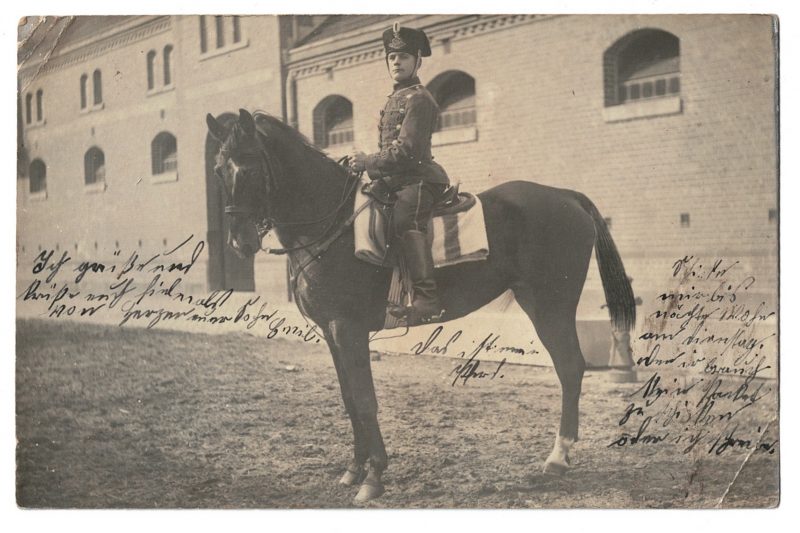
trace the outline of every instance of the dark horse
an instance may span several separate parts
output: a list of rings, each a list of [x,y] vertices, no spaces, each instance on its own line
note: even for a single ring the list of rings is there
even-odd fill
[[[242,111],[229,131],[208,114],[207,121],[211,134],[222,143],[215,170],[224,185],[231,222],[228,242],[240,255],[251,256],[260,249],[260,235],[273,228],[289,256],[298,308],[319,326],[329,346],[354,434],[354,454],[340,482],[347,485],[362,484],[355,500],[362,503],[383,493],[381,476],[387,465],[387,457],[377,417],[378,408],[370,366],[369,334],[383,327],[391,271],[355,259],[353,229],[345,224],[353,213],[354,176],[313,146],[303,136],[274,117]],[[483,205],[490,254],[487,260],[455,265],[437,270],[436,279],[448,321],[467,315],[511,289],[519,305],[531,319],[541,341],[550,354],[562,388],[562,414],[554,449],[545,462],[545,472],[564,474],[569,464],[569,448],[578,437],[579,398],[585,365],[576,330],[576,311],[594,247],[613,327],[629,331],[635,322],[635,305],[630,283],[604,220],[592,202],[581,193],[520,181],[501,184],[478,195]]]

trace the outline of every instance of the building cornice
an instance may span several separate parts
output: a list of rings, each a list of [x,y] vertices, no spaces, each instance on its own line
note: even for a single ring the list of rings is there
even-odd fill
[[[297,79],[330,72],[368,62],[382,60],[384,55],[383,48],[379,33],[387,23],[384,22],[297,47],[289,51],[288,71],[290,76]],[[413,22],[415,26],[424,29],[434,47],[448,41],[452,42],[551,18],[560,15],[543,15],[523,14],[521,15],[441,15],[409,16],[398,17],[399,22],[407,24]]]
[[[132,21],[65,47],[48,58],[45,65],[38,61],[27,64],[19,73],[20,80],[26,82],[31,77],[57,71],[72,65],[92,59],[119,48],[155,35],[169,31],[172,27],[172,16],[152,16],[150,17],[138,17]]]

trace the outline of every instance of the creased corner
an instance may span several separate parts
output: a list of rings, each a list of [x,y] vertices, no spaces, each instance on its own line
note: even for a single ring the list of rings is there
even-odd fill
[[[22,49],[29,45],[29,43],[38,30],[46,21],[48,17],[38,17],[33,26],[30,30],[23,30],[22,28],[28,24],[28,20],[32,17],[21,17],[18,23],[18,33],[26,32],[27,34],[18,39],[18,49]]]
[[[754,452],[758,450],[765,436],[773,424],[773,423],[777,421],[778,416],[776,414],[766,425],[761,434],[761,436],[754,446],[749,451],[745,457],[731,480],[728,484],[724,492],[721,496],[715,507],[717,508],[721,508],[731,489],[737,480],[744,467],[746,466]]]
[[[54,39],[47,44],[48,48],[45,52],[43,58],[38,64],[35,72],[27,79],[27,83],[20,88],[20,92],[24,92],[31,83],[36,80],[39,74],[47,64],[52,54],[57,47],[66,29],[70,27],[75,18],[74,16],[69,16],[66,22],[59,26],[58,33]],[[42,17],[38,22],[36,27],[31,31],[30,35],[23,40],[19,45],[20,49],[27,42],[32,42],[33,37],[37,34],[36,30],[46,23],[47,17]],[[28,58],[32,57],[33,55],[43,43],[47,42],[46,36],[42,36],[41,40],[37,43],[31,45],[33,47],[28,56],[18,64],[18,70],[22,68],[26,62]],[[57,17],[50,28],[46,30],[47,32],[54,31],[63,17]]]

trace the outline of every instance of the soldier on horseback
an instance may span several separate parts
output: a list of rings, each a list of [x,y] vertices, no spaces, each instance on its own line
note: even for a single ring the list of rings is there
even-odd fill
[[[394,83],[393,89],[381,114],[379,151],[369,155],[359,152],[352,156],[351,167],[354,171],[366,171],[372,181],[366,192],[385,203],[395,200],[391,231],[407,266],[414,295],[411,307],[393,307],[388,311],[397,318],[405,318],[409,325],[427,322],[440,318],[443,312],[433,274],[433,260],[427,238],[427,231],[434,205],[449,185],[449,179],[443,168],[433,161],[431,153],[431,137],[436,127],[439,113],[437,102],[416,76],[423,58],[432,55],[427,35],[421,30],[403,27],[397,22],[383,33],[387,68]]]

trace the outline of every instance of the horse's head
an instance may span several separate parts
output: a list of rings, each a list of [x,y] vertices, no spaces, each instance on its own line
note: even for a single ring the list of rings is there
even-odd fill
[[[259,226],[266,224],[266,230],[270,230],[270,198],[276,183],[276,169],[260,135],[256,130],[252,114],[241,108],[238,119],[228,131],[209,113],[206,118],[210,134],[221,143],[214,170],[224,191],[226,201],[225,212],[230,218],[230,229],[227,242],[239,256],[246,257],[254,255],[260,248],[260,239],[264,229],[259,232]]]

